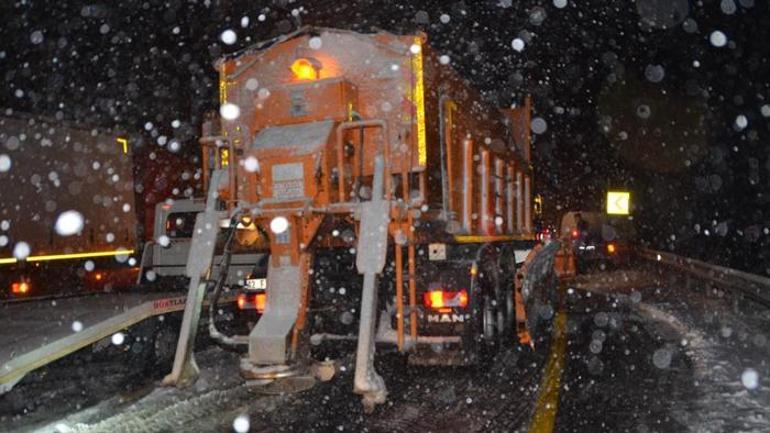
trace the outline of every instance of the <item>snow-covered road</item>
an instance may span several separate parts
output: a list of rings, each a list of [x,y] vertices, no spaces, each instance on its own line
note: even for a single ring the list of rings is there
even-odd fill
[[[83,432],[249,431],[254,432],[291,431],[400,431],[499,432],[528,431],[546,382],[541,378],[550,357],[562,356],[564,362],[556,363],[559,377],[554,432],[608,431],[649,432],[770,432],[770,393],[763,384],[770,373],[767,336],[770,312],[747,301],[736,301],[730,293],[652,268],[643,270],[606,272],[582,277],[568,287],[565,304],[567,345],[563,355],[551,350],[550,338],[539,341],[535,351],[520,347],[505,351],[483,368],[414,367],[407,365],[403,357],[391,352],[381,353],[378,366],[389,385],[389,401],[371,415],[363,415],[358,397],[351,392],[353,360],[349,354],[340,358],[338,377],[299,393],[277,395],[268,388],[245,385],[238,374],[238,355],[210,345],[197,355],[203,376],[189,389],[159,387],[156,380],[138,377],[131,387],[113,377],[73,375],[83,394],[101,390],[105,396],[94,403],[86,399],[63,412],[50,410],[62,396],[50,390],[40,393],[37,408],[26,413],[1,414],[0,431]],[[113,375],[127,375],[126,371],[114,370]],[[72,391],[63,398],[78,398]]]

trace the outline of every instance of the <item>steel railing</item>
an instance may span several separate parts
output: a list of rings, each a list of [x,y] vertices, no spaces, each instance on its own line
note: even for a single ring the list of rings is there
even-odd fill
[[[697,278],[707,280],[718,286],[740,292],[749,299],[770,308],[770,278],[764,277],[754,274],[705,262],[700,260],[679,256],[671,253],[649,249],[641,249],[637,251],[639,257],[685,272]]]

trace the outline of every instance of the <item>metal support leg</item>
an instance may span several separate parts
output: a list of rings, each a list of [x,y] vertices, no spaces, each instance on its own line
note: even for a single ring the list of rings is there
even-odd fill
[[[354,391],[362,395],[362,400],[365,412],[371,412],[377,404],[384,403],[387,395],[385,384],[381,376],[374,370],[375,336],[377,312],[377,276],[384,267],[387,251],[390,202],[382,199],[384,163],[382,156],[376,156],[375,161],[375,171],[372,200],[361,205],[361,222],[358,241],[356,263],[359,273],[364,275],[361,306],[354,381]]]
[[[190,282],[179,338],[177,344],[176,352],[172,372],[164,377],[163,384],[168,385],[186,386],[194,382],[197,378],[199,373],[199,369],[195,361],[193,352],[203,300],[205,293],[206,283],[201,283],[199,277],[193,277]]]
[[[217,235],[219,231],[219,217],[216,207],[216,197],[220,185],[227,180],[227,170],[215,170],[212,175],[205,211],[197,215],[185,273],[190,279],[187,298],[172,372],[163,379],[163,384],[183,386],[195,381],[198,375],[199,370],[195,362],[193,352],[206,286],[204,278],[209,274],[212,264]]]
[[[375,345],[374,340],[376,324],[377,306],[377,279],[375,273],[365,273],[364,278],[361,309],[361,319],[359,329],[359,336],[356,357],[356,362],[354,382],[354,391],[362,396],[362,401],[366,412],[371,412],[377,404],[385,403],[387,392],[383,378],[375,371],[374,366]]]

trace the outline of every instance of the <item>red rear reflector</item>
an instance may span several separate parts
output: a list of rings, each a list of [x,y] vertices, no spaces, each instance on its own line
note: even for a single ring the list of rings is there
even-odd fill
[[[237,307],[240,309],[244,309],[246,302],[246,295],[243,294],[239,294],[237,297]]]
[[[468,304],[468,295],[466,290],[454,291],[433,290],[425,292],[423,296],[424,304],[426,307],[434,309],[455,308],[465,308]]]
[[[266,297],[267,297],[266,293],[257,293],[254,298],[254,302],[256,309],[260,314],[264,311],[266,304]]]

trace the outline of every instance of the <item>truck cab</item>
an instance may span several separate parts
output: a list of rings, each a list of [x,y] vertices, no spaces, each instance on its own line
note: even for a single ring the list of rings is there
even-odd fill
[[[153,239],[145,243],[142,256],[141,267],[138,283],[153,281],[159,277],[175,286],[175,281],[179,281],[180,287],[186,285],[186,267],[192,241],[196,216],[205,210],[205,200],[201,198],[192,198],[157,203],[155,211]],[[249,284],[255,287],[261,284],[250,280],[264,277],[267,255],[257,249],[262,235],[253,224],[245,224],[241,220],[235,227],[233,252],[225,285],[229,287],[250,288]],[[216,254],[213,261],[212,276],[218,275],[225,239],[226,231],[222,230],[217,240]],[[230,223],[226,211],[221,211],[220,227],[224,229],[229,227]]]

